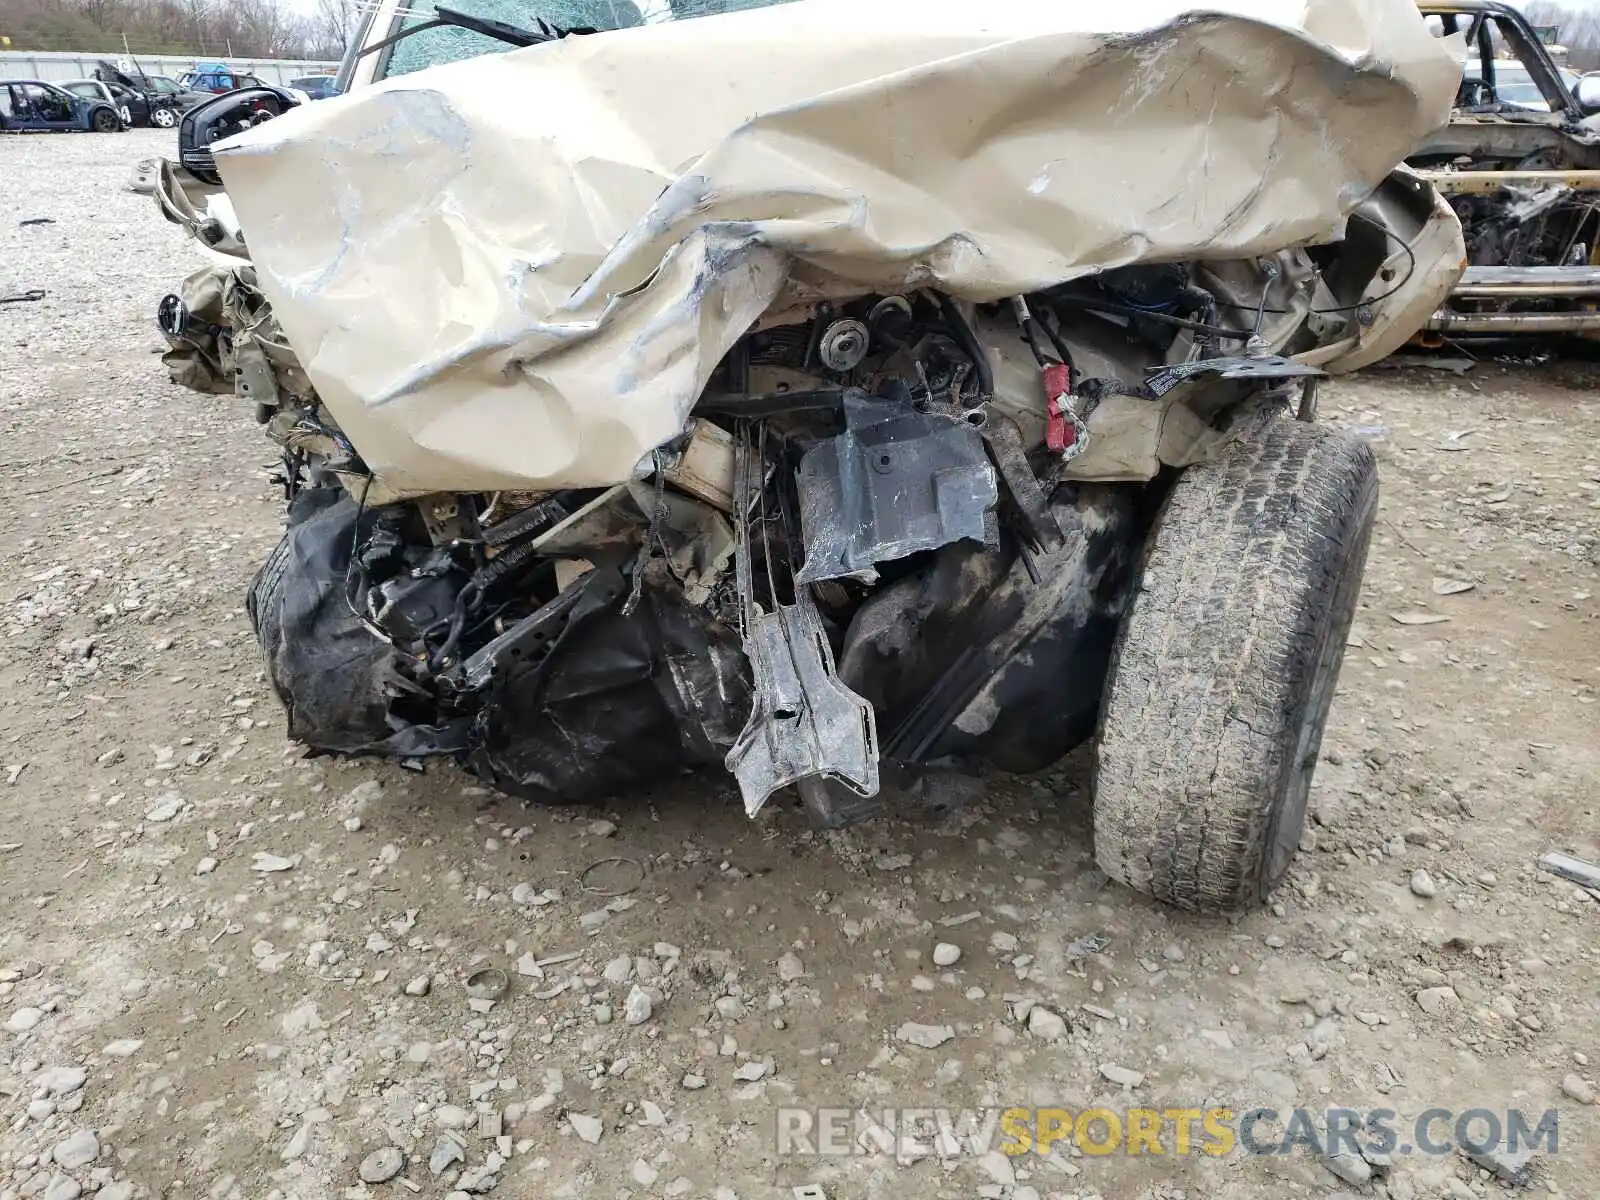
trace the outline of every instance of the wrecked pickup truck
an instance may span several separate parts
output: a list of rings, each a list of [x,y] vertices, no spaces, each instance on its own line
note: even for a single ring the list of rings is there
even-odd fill
[[[981,770],[1039,771],[1095,738],[1095,850],[1109,875],[1179,907],[1219,910],[1256,902],[1282,878],[1295,848],[1375,517],[1376,463],[1364,442],[1313,423],[1316,379],[1378,360],[1414,334],[1460,274],[1461,228],[1432,187],[1393,165],[1447,116],[1461,67],[1405,0],[1310,0],[1286,22],[1245,1],[1192,13],[1175,3],[1141,3],[1121,16],[1031,2],[805,1],[593,33],[442,10],[428,28],[468,28],[524,47],[386,79],[246,127],[208,149],[225,194],[167,163],[158,200],[216,259],[161,306],[176,379],[246,400],[280,448],[289,527],[251,586],[248,608],[293,737],[318,752],[454,758],[501,790],[538,802],[598,801],[710,764],[730,771],[750,815],[787,788],[824,825],[955,803]]]
[[[1449,338],[1531,335],[1600,335],[1600,74],[1571,79],[1555,62],[1524,14],[1502,0],[1418,0],[1421,12],[1437,36],[1462,38],[1468,55],[1451,120],[1425,138],[1407,161],[1449,199],[1464,227],[1469,266],[1446,304],[1428,321],[1428,329]]]

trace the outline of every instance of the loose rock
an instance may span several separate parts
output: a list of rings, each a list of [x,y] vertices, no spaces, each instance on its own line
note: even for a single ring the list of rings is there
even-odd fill
[[[1523,1188],[1529,1181],[1537,1151],[1531,1147],[1520,1147],[1514,1151],[1498,1147],[1476,1147],[1465,1144],[1461,1147],[1462,1153],[1480,1167],[1488,1171],[1501,1181],[1513,1188]]]
[[[935,965],[941,967],[952,967],[960,960],[961,952],[959,947],[950,943],[939,943],[934,948],[932,958]]]
[[[453,1138],[442,1136],[436,1140],[434,1148],[429,1157],[428,1166],[430,1173],[436,1177],[440,1175],[455,1163],[464,1161],[464,1152],[460,1144]]]
[[[942,1045],[955,1038],[955,1031],[951,1026],[945,1025],[938,1026],[912,1022],[908,1022],[901,1025],[895,1034],[899,1040],[922,1048],[931,1049]]]
[[[1446,986],[1423,989],[1418,992],[1415,998],[1418,1005],[1429,1015],[1437,1016],[1459,1005],[1459,998],[1453,988]]]
[[[1110,1082],[1129,1088],[1137,1088],[1143,1083],[1144,1077],[1140,1072],[1114,1064],[1101,1064],[1098,1069],[1101,1075]]]
[[[165,823],[174,819],[182,810],[184,802],[181,796],[173,792],[168,792],[157,798],[156,803],[146,812],[146,820],[152,823]]]
[[[1059,1015],[1041,1006],[1034,1006],[1028,1014],[1028,1032],[1033,1036],[1050,1042],[1066,1036],[1068,1029],[1066,1021]]]
[[[651,1187],[659,1177],[659,1172],[653,1167],[642,1159],[636,1159],[630,1169],[630,1174],[634,1181],[643,1187]]]
[[[1323,1158],[1323,1165],[1339,1179],[1357,1186],[1362,1186],[1370,1180],[1372,1175],[1372,1167],[1361,1155],[1342,1149],[1339,1153]]]
[[[45,1014],[41,1009],[30,1007],[22,1007],[14,1011],[7,1020],[4,1027],[8,1032],[19,1033],[31,1030],[40,1024]]]
[[[59,1097],[69,1095],[83,1087],[87,1079],[87,1072],[82,1068],[74,1066],[63,1066],[49,1069],[36,1080],[48,1096]]]
[[[85,1166],[96,1159],[100,1153],[100,1145],[94,1132],[86,1129],[80,1129],[56,1144],[52,1151],[51,1158],[62,1168],[70,1170]]]
[[[311,1129],[310,1123],[303,1123],[292,1136],[279,1156],[286,1163],[296,1161],[303,1156],[309,1148]]]
[[[365,1182],[375,1184],[386,1182],[396,1176],[404,1166],[405,1158],[400,1149],[393,1146],[385,1146],[366,1156],[360,1164],[358,1172],[361,1179]]]
[[[1596,1089],[1576,1073],[1565,1075],[1561,1083],[1561,1089],[1565,1095],[1581,1104],[1588,1105],[1595,1105],[1597,1101]]]
[[[649,1021],[653,1014],[653,1003],[649,993],[637,985],[633,985],[627,997],[624,1006],[624,1020],[631,1025],[641,1025]]]
[[[298,865],[299,857],[287,858],[265,852],[257,852],[253,855],[251,869],[259,873],[277,873],[292,870]]]

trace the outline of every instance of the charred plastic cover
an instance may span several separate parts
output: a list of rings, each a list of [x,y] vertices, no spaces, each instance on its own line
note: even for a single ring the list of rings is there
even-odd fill
[[[579,37],[427,70],[293,112],[223,144],[216,157],[274,311],[333,416],[390,490],[401,493],[604,485],[624,480],[653,448],[678,434],[715,364],[764,311],[810,298],[935,287],[974,301],[1015,295],[1128,262],[1236,258],[1336,236],[1343,216],[1449,114],[1460,67],[1404,0],[1224,0],[1198,12],[1175,0],[1133,0],[1114,6],[1009,0],[802,0],[761,9]]]

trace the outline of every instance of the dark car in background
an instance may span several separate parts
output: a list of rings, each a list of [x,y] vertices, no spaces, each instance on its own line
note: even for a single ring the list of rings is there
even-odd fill
[[[148,111],[146,117],[140,117],[138,104],[129,105],[132,124],[174,128],[185,111],[212,97],[210,93],[186,89],[168,76],[143,74],[135,64],[125,64],[127,69],[102,59],[94,72],[94,80],[104,84],[115,94],[119,88],[137,97]],[[72,84],[67,84],[68,89],[85,94]]]
[[[149,101],[140,93],[122,85],[94,79],[61,81],[57,86],[81,98],[108,103],[116,108],[125,125],[132,127],[143,127],[151,124],[151,107]]]
[[[127,126],[116,106],[103,99],[92,99],[76,95],[56,85],[39,80],[0,80],[0,131],[11,132],[87,131],[107,133],[125,130]]]
[[[311,100],[317,100],[334,97],[340,94],[336,78],[330,74],[319,74],[290,79],[289,86],[302,92]]]

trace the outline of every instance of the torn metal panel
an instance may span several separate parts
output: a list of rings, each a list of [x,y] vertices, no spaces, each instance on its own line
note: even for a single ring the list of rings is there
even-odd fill
[[[1553,851],[1540,856],[1538,863],[1539,868],[1592,890],[1600,889],[1600,866],[1587,860]]]
[[[735,523],[735,580],[742,612],[743,648],[752,672],[752,706],[749,719],[724,762],[739,783],[747,815],[754,816],[775,790],[807,779],[834,781],[863,796],[875,796],[879,786],[876,723],[873,707],[838,679],[831,645],[807,585],[794,580],[792,604],[779,599],[781,567],[773,560],[786,551],[769,526],[788,524],[781,493],[768,503],[767,463],[760,435],[747,433],[735,439],[734,519]],[[759,537],[764,580],[755,578],[753,539]]]
[[[797,585],[872,572],[873,566],[965,539],[983,543],[988,534],[988,515],[998,500],[998,484],[977,426],[955,417],[916,411],[903,402],[881,399],[853,389],[844,395],[845,433],[821,441],[805,454],[798,473],[800,512],[806,560],[796,577]]]
[[[725,760],[739,784],[747,814],[754,817],[775,790],[810,778],[837,781],[862,796],[872,796],[878,791],[878,764],[873,708],[837,678],[832,651],[814,604],[802,589],[793,605],[780,606],[775,612],[756,615],[746,627],[743,647],[752,669],[754,706],[748,723]]]
[[[1000,300],[1144,259],[1170,262],[1245,258],[1336,236],[1345,217],[1450,110],[1460,66],[1405,0],[1225,0],[1200,13],[1178,0],[1147,0],[1114,8],[1017,0],[802,0],[789,4],[576,37],[418,72],[292,111],[218,145],[215,155],[270,300],[332,415],[390,495],[613,485],[657,448],[678,436],[717,363],[762,313],[807,301],[935,288],[967,300]],[[1394,347],[1368,338],[1364,353]]]
[[[253,335],[235,337],[232,348],[235,366],[235,394],[266,408],[277,409],[281,399],[271,361]]]
[[[1204,359],[1168,366],[1151,373],[1144,384],[1153,396],[1162,397],[1183,384],[1208,378],[1257,381],[1321,376],[1326,373],[1317,368],[1272,355],[1235,356]]]

